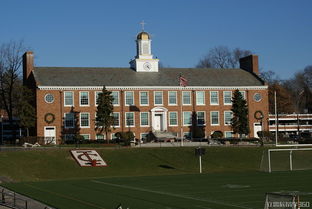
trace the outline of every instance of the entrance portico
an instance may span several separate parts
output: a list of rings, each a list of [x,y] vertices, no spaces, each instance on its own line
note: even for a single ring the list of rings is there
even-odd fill
[[[167,115],[168,109],[167,109],[163,107],[156,107],[151,110],[151,117],[152,131],[166,131],[167,129]]]

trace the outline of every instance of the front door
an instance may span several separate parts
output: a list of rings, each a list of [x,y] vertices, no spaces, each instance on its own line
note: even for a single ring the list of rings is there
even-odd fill
[[[156,131],[163,131],[163,127],[162,120],[163,115],[161,114],[155,114],[155,127],[154,127]]]
[[[53,126],[47,126],[45,127],[44,128],[44,136],[45,144],[56,144],[56,128]]]

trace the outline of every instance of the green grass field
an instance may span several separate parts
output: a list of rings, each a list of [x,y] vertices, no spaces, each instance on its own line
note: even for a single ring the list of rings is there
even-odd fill
[[[266,173],[258,172],[264,148],[211,147],[206,150],[207,154],[203,158],[203,174],[198,174],[198,160],[194,155],[194,148],[128,149],[103,149],[97,150],[110,166],[98,168],[80,168],[71,157],[68,150],[51,150],[16,152],[0,152],[0,176],[5,176],[14,180],[16,182],[3,184],[4,186],[39,200],[59,209],[87,209],[98,208],[115,209],[120,202],[124,208],[135,209],[174,209],[178,208],[193,209],[205,208],[209,209],[254,208],[263,208],[265,192],[293,191],[300,192],[301,201],[308,201],[312,204],[312,185],[311,181],[312,171],[305,171]]]

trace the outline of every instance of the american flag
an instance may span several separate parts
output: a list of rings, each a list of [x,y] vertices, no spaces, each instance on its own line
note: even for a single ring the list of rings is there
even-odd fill
[[[179,81],[179,85],[185,87],[188,85],[188,80],[181,75],[180,74]]]

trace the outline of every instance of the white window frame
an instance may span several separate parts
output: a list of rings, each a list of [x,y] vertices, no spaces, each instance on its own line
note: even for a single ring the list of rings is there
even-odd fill
[[[96,134],[95,137],[96,140],[105,140],[105,134]],[[103,137],[103,139],[99,139],[98,136],[98,135],[102,135]]]
[[[97,101],[97,97],[99,93],[100,95],[101,91],[96,91],[94,92],[94,96],[95,102],[94,100],[95,104],[94,102],[95,106],[98,106]]]
[[[72,91],[64,91],[64,106],[67,107],[73,107],[74,105],[74,92]],[[66,105],[66,98],[65,94],[67,93],[71,93],[72,95],[72,105]]]
[[[196,105],[200,106],[204,106],[205,104],[205,91],[196,91]],[[199,93],[203,93],[203,103],[201,104],[199,103],[198,98],[199,98],[198,95]]]
[[[124,97],[125,101],[123,102],[125,102],[125,106],[134,106],[135,104],[134,95],[134,91],[125,91],[125,99]],[[132,93],[132,96],[133,104],[129,105],[131,104],[127,104],[127,93]]]
[[[149,112],[140,112],[140,127],[149,127],[150,125],[150,116]],[[147,113],[147,120],[148,124],[146,125],[142,125],[142,113]]]
[[[179,124],[179,122],[178,117],[179,119],[178,112],[176,111],[172,111],[168,112],[168,114],[169,118],[168,116],[169,121],[168,122],[169,126],[174,127],[178,126]],[[170,118],[171,119],[170,115],[171,117],[170,113],[175,113],[176,115],[176,119],[177,123],[176,124],[172,124],[169,122],[171,122]]]
[[[188,138],[192,139],[190,138],[192,138],[191,133],[192,132],[183,132],[183,138],[187,139]],[[185,137],[185,135],[188,135],[188,137]]]
[[[79,124],[80,128],[90,128],[90,113],[88,112],[81,112],[79,116]],[[88,126],[82,126],[81,122],[82,114],[88,114]]]
[[[210,125],[213,126],[219,126],[220,124],[220,115],[219,111],[210,111]],[[213,113],[216,112],[218,113],[218,124],[212,124],[213,120],[212,119],[212,113]]]
[[[154,91],[154,103],[155,107],[157,105],[163,105],[164,101],[162,100],[164,100],[163,95],[163,91]],[[162,103],[160,104],[156,104],[156,93],[161,93],[161,97]]]
[[[66,112],[68,113],[64,113],[64,128],[74,128],[75,126],[75,114],[71,112]],[[73,116],[73,126],[66,126],[66,114],[72,114]]]
[[[183,106],[190,106],[192,103],[192,96],[191,91],[182,91],[182,102]],[[184,103],[184,93],[189,93],[190,97],[190,103],[188,104]]]
[[[168,106],[177,106],[177,91],[168,91]],[[175,93],[175,103],[170,103],[170,93],[173,92]]]
[[[183,122],[183,126],[191,126],[192,124],[192,111],[183,111]],[[184,113],[190,113],[190,124],[185,124],[185,114]]]
[[[140,133],[140,140],[142,140],[143,136],[143,135],[147,135],[147,137],[149,133],[147,132],[143,133]]]
[[[232,117],[233,119],[233,115],[232,111],[224,111],[224,124],[225,126],[229,126],[232,124],[230,123],[227,124],[226,121],[226,113],[232,113]]]
[[[118,114],[118,126],[115,126],[113,123],[113,127],[118,128],[120,127],[120,113],[118,112],[113,112],[113,114]]]
[[[210,91],[210,105],[219,105],[219,92],[217,91]],[[216,93],[214,92],[218,93],[216,94],[217,96],[217,103],[212,103],[212,93]]]
[[[126,129],[128,127],[135,127],[135,113],[133,112],[125,112],[125,125]],[[133,125],[128,126],[127,123],[127,113],[129,113],[133,114]]]
[[[140,90],[139,95],[140,99],[139,97],[140,106],[149,106],[149,91],[141,91]],[[146,93],[147,93],[147,104],[142,104],[141,102],[141,97],[143,92]]]
[[[90,106],[90,97],[89,99],[90,96],[89,91],[80,91],[79,94],[79,105],[82,106]],[[88,104],[81,104],[81,94],[86,92],[88,95]]]
[[[223,91],[223,104],[226,105],[232,105],[232,91]],[[226,97],[225,96],[226,93],[230,93],[230,102],[228,103],[225,101]]]
[[[243,98],[244,99],[247,101],[246,96],[246,91],[238,91],[242,94]]]
[[[117,93],[117,100],[118,98],[117,104],[113,104],[113,106],[119,106],[120,104],[120,95],[119,91],[112,91],[112,95],[113,93]]]
[[[83,137],[84,136],[88,136],[88,139],[83,138],[85,139],[83,140],[91,140],[90,134],[79,134]]]
[[[111,136],[110,140],[114,140],[113,136],[117,133],[111,133],[110,136]],[[117,136],[116,139],[118,138]]]
[[[196,121],[198,126],[205,126],[206,124],[206,112],[204,111],[197,111],[196,114]],[[198,124],[198,114],[199,112],[203,112],[204,114],[204,124]]]

